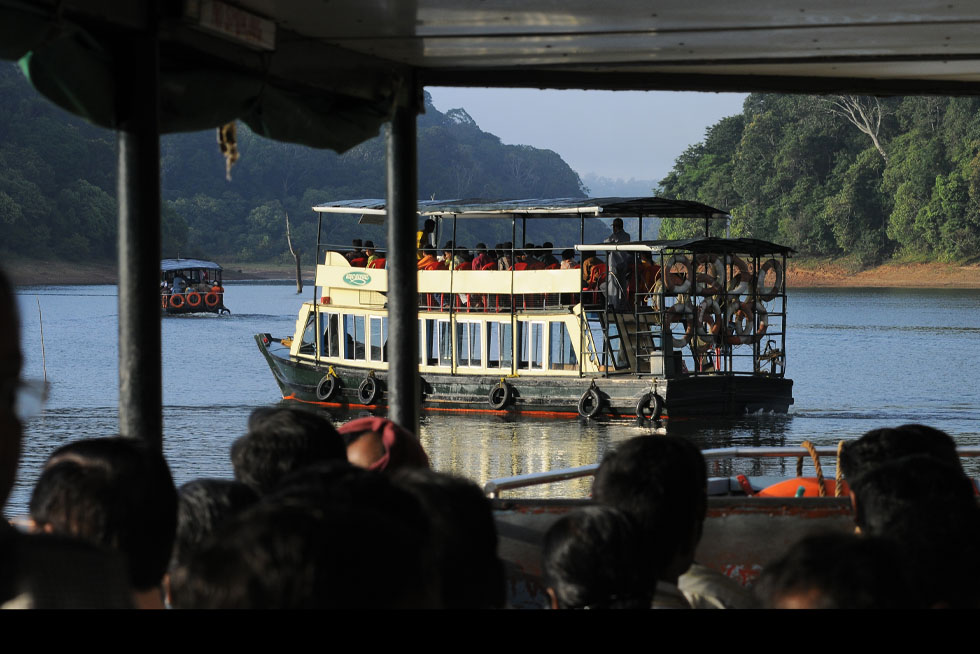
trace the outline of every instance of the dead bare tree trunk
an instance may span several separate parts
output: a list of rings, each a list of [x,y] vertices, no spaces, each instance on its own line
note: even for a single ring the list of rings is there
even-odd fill
[[[300,251],[295,249],[292,244],[291,239],[288,211],[285,212],[286,224],[286,230],[287,242],[290,252],[294,259],[296,268],[296,276],[297,294],[302,293],[303,289],[302,277],[301,272]]]
[[[856,96],[848,95],[846,96],[833,96],[828,100],[830,111],[845,118],[854,125],[862,132],[868,135],[883,158],[887,166],[888,157],[878,137],[883,111],[879,100],[875,97]]]

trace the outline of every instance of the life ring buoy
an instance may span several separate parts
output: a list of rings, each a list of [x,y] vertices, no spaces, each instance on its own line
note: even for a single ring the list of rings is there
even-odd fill
[[[581,397],[578,403],[577,407],[579,415],[584,418],[594,418],[600,411],[604,402],[602,396],[597,388],[593,386],[586,390]]]
[[[166,295],[161,295],[162,304],[162,308],[165,309],[168,307],[168,296]]]
[[[329,401],[336,393],[340,387],[340,382],[339,378],[332,374],[327,373],[319,382],[316,389],[316,396],[319,401]]]
[[[638,418],[657,421],[661,420],[664,403],[664,399],[658,394],[649,392],[642,395],[637,403],[635,412]]]
[[[187,294],[186,300],[189,307],[195,308],[200,307],[202,300],[201,295],[196,291],[192,291]]]
[[[694,277],[693,265],[690,259],[686,255],[680,254],[674,254],[665,262],[663,270],[664,283],[667,291],[672,294],[681,294],[688,293],[691,288],[691,284]],[[685,276],[681,282],[681,275],[672,272],[673,267],[679,264],[684,267]]]
[[[372,405],[376,403],[381,394],[380,384],[376,381],[374,377],[366,377],[360,384],[358,388],[358,399],[361,404],[368,405]]]
[[[733,300],[729,305],[730,311],[734,306],[735,310],[730,312],[729,324],[733,327],[735,334],[731,335],[732,327],[728,331],[727,343],[734,345],[752,344],[752,332],[754,316],[750,303]]]
[[[697,333],[700,338],[713,344],[717,342],[717,338],[720,333],[723,320],[722,312],[718,302],[712,299],[704,299],[699,306],[696,324]],[[705,329],[705,325],[710,325],[710,329]],[[711,322],[707,320],[709,314],[711,317]]]
[[[702,254],[696,256],[697,269],[707,265],[713,272],[697,272],[696,277],[698,294],[703,295],[713,295],[723,291],[722,280],[724,277],[724,267],[720,259],[716,255],[710,254]]]
[[[782,265],[775,259],[771,258],[762,264],[759,270],[756,286],[757,293],[760,299],[764,301],[770,301],[778,295],[783,286],[784,271]],[[771,285],[766,287],[766,278],[769,271],[775,272],[775,282]]]
[[[803,497],[820,497],[820,486],[816,477],[804,477],[785,480],[769,486],[755,494],[756,497],[796,497],[800,487],[804,489]],[[824,478],[826,497],[836,496],[836,483],[834,479]],[[846,495],[849,491],[846,480],[842,485],[842,494]]]
[[[174,309],[181,309],[184,305],[184,296],[178,293],[176,293],[170,296],[170,307]]]
[[[204,298],[204,302],[207,307],[212,309],[218,306],[220,301],[218,297],[217,293],[212,290],[206,294]]]
[[[729,295],[742,295],[748,293],[750,276],[748,264],[742,259],[736,255],[728,256],[728,263],[736,268],[737,272],[729,278],[729,287],[727,293]],[[736,276],[738,281],[736,282]]]
[[[512,398],[512,386],[505,381],[502,381],[491,390],[488,396],[488,401],[492,409],[497,410],[502,410],[509,404]]]
[[[686,330],[683,337],[672,337],[672,342],[674,349],[679,349],[684,347],[691,339],[695,332],[695,327],[693,317],[693,310],[691,306],[688,302],[674,304],[666,311],[666,321],[668,325],[680,322],[686,322]]]

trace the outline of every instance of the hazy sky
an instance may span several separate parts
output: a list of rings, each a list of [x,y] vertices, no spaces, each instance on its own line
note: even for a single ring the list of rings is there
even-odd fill
[[[472,116],[482,130],[498,135],[505,144],[524,144],[555,151],[580,175],[594,174],[611,178],[660,180],[670,171],[677,156],[693,143],[703,140],[705,129],[723,117],[740,113],[746,94],[727,93],[574,91],[429,87],[434,106],[441,111],[462,107]]]

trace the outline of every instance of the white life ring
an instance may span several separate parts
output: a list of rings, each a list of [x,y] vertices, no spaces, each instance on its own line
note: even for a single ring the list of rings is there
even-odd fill
[[[782,265],[775,258],[770,258],[761,265],[759,271],[756,286],[757,293],[760,299],[764,301],[770,301],[778,295],[783,287],[783,283],[784,273]],[[770,286],[766,286],[766,281],[767,274],[771,269],[775,274],[775,282]]]
[[[693,318],[693,307],[687,302],[673,304],[666,312],[666,321],[668,325],[680,322],[686,322],[686,330],[683,337],[672,337],[673,348],[678,349],[682,348],[689,343],[695,332],[695,322]]]
[[[673,254],[664,264],[663,276],[666,290],[672,294],[684,294],[689,293],[694,275],[692,262],[685,254]],[[671,272],[672,267],[681,263],[684,267],[686,275],[682,283],[679,275]]]
[[[699,271],[702,265],[709,266],[713,272],[698,272],[696,276],[697,284],[697,291],[699,295],[713,295],[721,292],[723,288],[722,283],[724,276],[724,267],[719,257],[712,254],[701,254],[696,256],[697,268]]]
[[[697,335],[704,341],[710,344],[717,343],[723,321],[723,317],[721,309],[717,301],[710,299],[705,299],[700,304],[698,310],[698,315],[696,323]],[[709,313],[712,317],[710,324],[706,319]],[[709,325],[708,329],[704,328]]]
[[[727,256],[727,263],[735,267],[739,282],[735,285],[735,274],[729,278],[729,288],[726,294],[738,296],[748,293],[750,286],[750,276],[748,264],[741,258],[736,255]]]

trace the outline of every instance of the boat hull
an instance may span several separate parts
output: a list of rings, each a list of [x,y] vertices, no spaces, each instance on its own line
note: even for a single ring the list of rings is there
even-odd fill
[[[580,401],[592,388],[601,396],[600,408],[593,417],[638,418],[638,404],[646,394],[656,394],[665,400],[666,413],[673,417],[705,415],[737,416],[756,411],[786,412],[792,401],[792,380],[774,377],[734,376],[701,376],[672,379],[634,375],[621,375],[606,377],[456,375],[433,373],[421,373],[418,388],[422,411],[470,412],[565,417],[580,417]],[[267,334],[257,334],[255,339],[273,374],[285,400],[348,409],[385,409],[387,372],[335,364],[319,363],[295,358]],[[361,390],[362,383],[369,376],[377,388],[376,397],[368,402]],[[336,387],[329,397],[324,397],[321,381],[332,372]],[[498,388],[507,385],[507,400],[501,405],[503,394]]]

